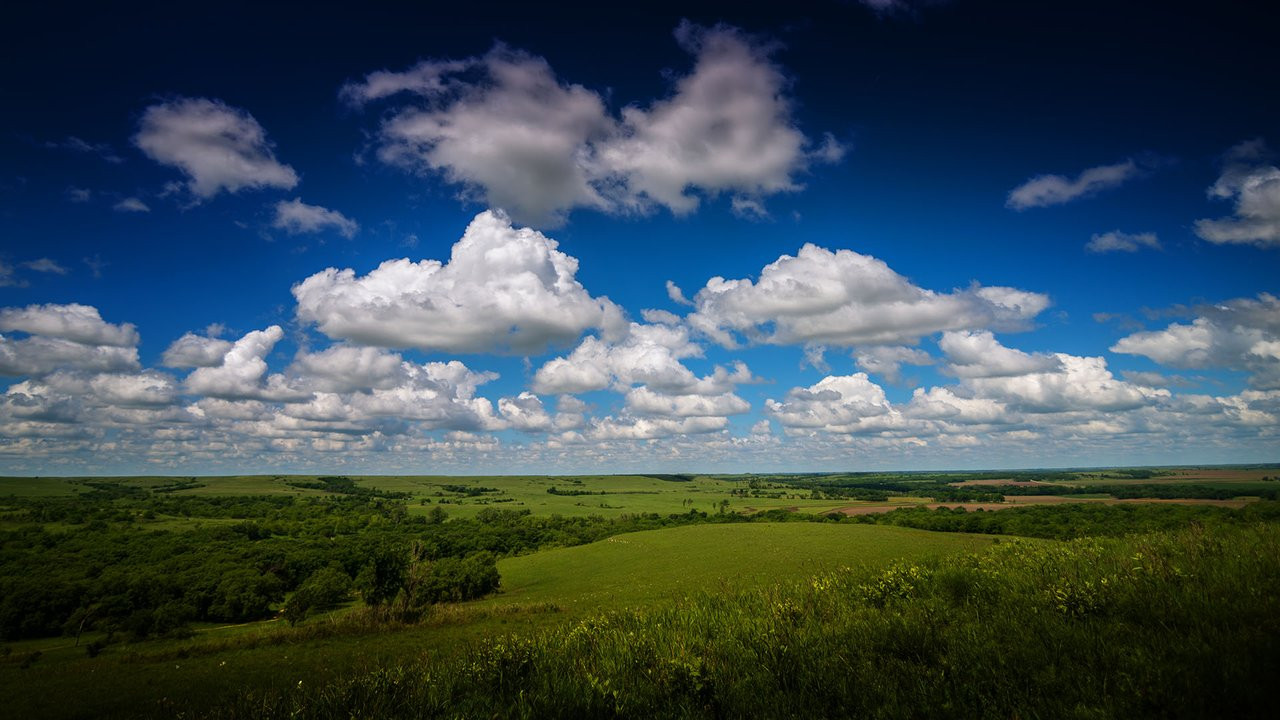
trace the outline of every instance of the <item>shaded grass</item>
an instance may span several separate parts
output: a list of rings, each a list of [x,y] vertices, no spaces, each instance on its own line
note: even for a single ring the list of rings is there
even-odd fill
[[[855,570],[823,573],[796,587],[703,595],[664,609],[600,614],[567,627],[485,640],[463,655],[434,664],[398,663],[364,673],[272,692],[249,692],[193,716],[223,718],[262,717],[957,717],[1270,717],[1273,709],[1271,681],[1280,669],[1280,527],[1254,526],[1188,530],[1104,540],[1084,539],[1063,543],[1004,542],[983,553],[954,555],[930,562],[902,562],[877,571]]]

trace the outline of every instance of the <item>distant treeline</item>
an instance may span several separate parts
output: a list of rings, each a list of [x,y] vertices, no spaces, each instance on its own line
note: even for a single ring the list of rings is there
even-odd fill
[[[305,489],[315,489],[334,494],[395,499],[401,499],[410,497],[409,493],[378,490],[356,485],[355,481],[345,476],[322,476],[313,481],[287,481],[286,484],[293,487]]]

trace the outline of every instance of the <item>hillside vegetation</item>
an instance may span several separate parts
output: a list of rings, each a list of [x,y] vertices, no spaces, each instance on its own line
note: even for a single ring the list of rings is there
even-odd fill
[[[1191,529],[1113,539],[1081,539],[1062,544],[1002,543],[984,552],[949,556],[930,562],[899,562],[877,571],[855,570],[821,573],[802,586],[704,595],[679,605],[645,611],[603,613],[581,622],[532,635],[492,638],[456,660],[429,664],[401,663],[315,687],[302,683],[286,691],[248,692],[194,716],[211,718],[626,717],[1045,717],[1271,717],[1274,696],[1270,683],[1280,669],[1280,531],[1274,526]]]

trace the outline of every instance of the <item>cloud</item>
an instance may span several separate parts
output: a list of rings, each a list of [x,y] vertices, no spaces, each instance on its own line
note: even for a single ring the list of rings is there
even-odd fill
[[[0,309],[0,332],[11,332],[15,331],[52,338],[62,339],[86,345],[99,345],[125,347],[135,346],[140,340],[135,326],[131,324],[116,325],[104,322],[97,308],[79,304],[43,304],[19,308],[13,307]]]
[[[950,363],[946,369],[947,373],[963,378],[986,377],[1004,377],[1059,370],[1063,366],[1055,356],[1037,354],[1033,355],[1001,345],[990,331],[950,331],[943,334],[938,344]]]
[[[1169,392],[1131,384],[1115,378],[1107,368],[1104,358],[1075,356],[1063,353],[1055,353],[1051,356],[1058,366],[1054,370],[1011,375],[973,374],[965,378],[962,387],[972,397],[992,399],[1006,404],[1014,409],[1032,413],[1061,413],[1073,411],[1119,411],[1136,409],[1148,405],[1157,399],[1169,397]],[[1017,360],[1008,355],[1005,360]]]
[[[1249,372],[1251,386],[1267,389],[1280,388],[1280,298],[1263,292],[1256,299],[1238,298],[1215,305],[1197,308],[1198,316],[1190,323],[1172,323],[1163,330],[1138,332],[1120,339],[1110,348],[1112,352],[1144,356],[1156,362],[1173,367],[1199,369],[1224,368]]]
[[[380,126],[378,156],[383,162],[421,173],[439,173],[491,207],[504,208],[519,222],[545,226],[557,225],[576,207],[612,213],[644,213],[659,205],[678,215],[696,210],[702,195],[732,194],[736,212],[759,216],[767,212],[760,199],[768,195],[800,189],[795,177],[814,163],[839,161],[844,148],[829,134],[817,148],[794,126],[785,75],[769,60],[770,49],[730,27],[703,28],[683,22],[675,33],[681,46],[696,57],[693,71],[677,80],[671,96],[646,106],[630,105],[614,117],[598,93],[558,79],[545,59],[498,44],[485,56],[459,61],[425,61],[404,72],[379,71],[343,88],[340,95],[355,106],[405,93],[416,95],[420,102],[395,108]]]
[[[610,341],[588,336],[570,355],[552,359],[539,368],[532,383],[533,391],[544,394],[571,394],[611,388],[623,393],[635,385],[646,385],[651,389],[668,395],[691,394],[723,394],[738,384],[757,381],[744,364],[736,363],[732,371],[718,365],[710,375],[699,378],[680,361],[703,356],[702,348],[690,339],[688,329],[682,326],[631,324],[625,337]]]
[[[1271,154],[1261,138],[1239,144],[1228,151],[1222,174],[1208,192],[1210,198],[1234,201],[1234,214],[1224,218],[1196,220],[1195,231],[1200,238],[1219,244],[1249,244],[1264,248],[1280,246],[1280,168],[1265,161]]]
[[[629,413],[639,416],[661,416],[682,418],[693,417],[724,417],[748,412],[751,406],[738,395],[729,392],[718,394],[692,394],[674,395],[655,392],[647,387],[641,386],[629,390],[625,397],[625,407]]]
[[[86,344],[58,338],[34,336],[19,340],[0,336],[0,376],[40,376],[60,370],[78,370],[100,372],[109,372],[135,370],[139,367],[137,348],[106,345]]]
[[[128,197],[116,203],[113,207],[116,211],[127,212],[150,212],[150,208],[142,201],[135,197]]]
[[[694,303],[687,299],[678,285],[671,280],[667,280],[665,285],[668,296],[672,301],[680,305],[693,306]]]
[[[1141,170],[1134,160],[1130,159],[1120,163],[1090,168],[1083,171],[1074,180],[1062,175],[1050,174],[1035,176],[1010,192],[1006,202],[1007,207],[1018,211],[1039,207],[1045,207],[1062,204],[1118,186],[1140,174]]]
[[[249,332],[239,340],[231,344],[218,365],[198,367],[189,374],[184,383],[184,390],[191,394],[224,399],[301,400],[309,398],[311,394],[289,387],[283,376],[278,374],[267,376],[268,367],[265,358],[283,336],[283,331],[277,324],[262,330]]]
[[[900,422],[900,415],[891,406],[882,388],[871,381],[864,372],[846,376],[828,376],[807,388],[793,388],[782,401],[770,399],[766,401],[766,409],[769,415],[787,429],[819,429],[827,432],[848,433],[877,432]]]
[[[0,260],[0,287],[24,287],[28,284],[17,276],[13,267]]]
[[[1086,250],[1096,253],[1115,252],[1135,252],[1144,247],[1156,249],[1161,249],[1161,245],[1155,233],[1144,233],[1132,234],[1116,230],[1100,234],[1094,234],[1086,245]]]
[[[139,366],[136,346],[140,339],[133,324],[116,325],[104,322],[95,307],[76,304],[62,305],[48,304],[0,309],[0,332],[21,332],[29,336],[21,339],[0,336],[0,376],[41,376],[60,370],[73,370],[107,372],[133,370]]]
[[[687,319],[689,324],[725,347],[736,347],[740,335],[752,342],[772,344],[875,345],[911,345],[922,337],[940,331],[1025,323],[1047,307],[1050,300],[1045,295],[1004,287],[981,287],[947,293],[938,293],[915,286],[878,259],[848,250],[832,251],[807,243],[795,257],[784,255],[762,269],[759,280],[712,278],[694,298],[696,309]]]
[[[265,130],[249,113],[229,106],[220,101],[201,98],[178,98],[171,101],[147,107],[132,142],[147,156],[160,164],[177,168],[187,177],[186,188],[197,200],[207,200],[224,191],[234,193],[244,189],[276,188],[291,189],[299,182],[298,176],[292,168],[277,161]]]
[[[162,354],[162,362],[166,367],[179,368],[213,367],[221,364],[225,355],[232,349],[232,343],[218,338],[201,336],[188,332],[170,345]]]
[[[93,154],[98,156],[103,160],[111,164],[119,164],[124,162],[123,158],[119,157],[110,145],[105,143],[90,143],[76,136],[69,136],[63,140],[46,142],[45,147],[55,149],[87,154]]]
[[[337,393],[393,388],[403,383],[409,375],[401,355],[387,352],[378,348],[336,345],[319,352],[298,354],[289,370],[289,374],[296,376],[311,387],[319,391]]]
[[[856,0],[861,4],[868,8],[880,17],[891,16],[914,15],[921,9],[931,6],[944,4],[951,0]]]
[[[929,354],[920,349],[902,346],[877,346],[861,348],[854,354],[855,361],[860,368],[870,373],[878,374],[890,383],[898,383],[902,381],[901,366],[905,364],[919,366],[932,364],[934,360]],[[824,369],[825,365],[820,353],[809,358],[809,364],[818,369]]]
[[[559,251],[557,241],[528,228],[514,228],[502,214],[486,210],[475,217],[453,249],[449,262],[388,260],[365,276],[357,277],[354,271],[330,268],[306,279],[293,288],[299,320],[314,324],[329,337],[366,345],[457,352],[489,352],[536,353],[550,346],[570,343],[590,328],[607,334],[623,332],[626,326],[622,310],[606,298],[593,298],[575,278],[578,260]]]
[[[49,273],[60,275],[65,275],[69,273],[68,269],[61,265],[56,261],[46,257],[22,263],[22,266],[36,272]]]
[[[272,226],[292,234],[307,233],[318,233],[329,227],[349,239],[359,231],[359,225],[339,212],[319,206],[303,203],[299,197],[289,201],[280,201],[274,206],[275,214]]]
[[[92,198],[92,191],[88,189],[74,187],[70,187],[67,191],[68,196],[72,202],[79,203],[86,203]]]

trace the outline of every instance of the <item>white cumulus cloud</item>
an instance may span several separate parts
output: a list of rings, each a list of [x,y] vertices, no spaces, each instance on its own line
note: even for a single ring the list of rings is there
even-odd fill
[[[187,177],[186,188],[196,199],[206,200],[223,191],[234,193],[242,189],[276,188],[291,189],[298,183],[298,176],[292,168],[278,161],[264,129],[249,113],[216,100],[201,98],[179,98],[148,107],[144,112],[132,142],[151,159],[161,164],[177,168]]]
[[[607,334],[624,332],[626,325],[621,309],[606,298],[593,298],[575,278],[578,260],[558,250],[558,242],[530,228],[516,228],[500,213],[486,211],[476,216],[454,247],[449,262],[388,260],[363,277],[353,271],[330,268],[304,280],[293,288],[299,319],[313,324],[330,337],[367,345],[458,352],[538,352],[550,345],[568,344],[590,328]]]
[[[221,364],[225,355],[232,348],[232,342],[214,337],[200,336],[189,332],[173,342],[162,355],[162,362],[166,367],[179,368],[212,367]]]
[[[923,336],[945,330],[977,328],[997,324],[1017,325],[1033,318],[1050,304],[1047,296],[1011,288],[992,286],[940,294],[914,285],[878,259],[848,250],[832,251],[807,243],[795,257],[785,255],[763,268],[758,280],[713,278],[693,298],[697,310],[686,318],[689,324],[726,347],[736,346],[740,335],[753,342],[774,344],[869,345],[912,345]]]
[[[1238,298],[1219,304],[1198,308],[1198,316],[1189,323],[1173,323],[1162,330],[1138,332],[1120,339],[1110,348],[1112,352],[1145,356],[1156,362],[1173,367],[1198,369],[1223,368],[1248,371],[1252,386],[1269,389],[1280,388],[1280,298],[1263,292],[1256,298]]]

